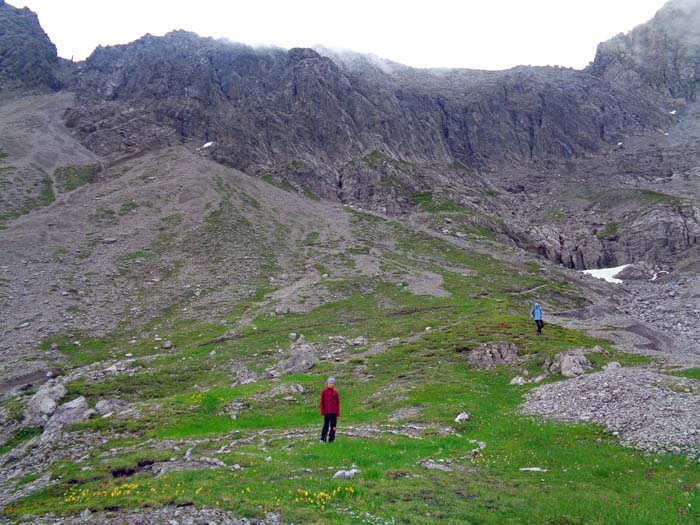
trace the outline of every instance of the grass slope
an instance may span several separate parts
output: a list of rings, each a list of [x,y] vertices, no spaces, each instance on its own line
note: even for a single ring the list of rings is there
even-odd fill
[[[135,355],[137,369],[99,382],[79,380],[69,385],[69,397],[85,395],[91,405],[103,397],[129,400],[142,416],[127,420],[95,417],[70,429],[75,435],[105,438],[81,464],[62,462],[50,467],[56,484],[3,509],[8,518],[48,512],[75,514],[88,507],[93,510],[168,505],[209,505],[232,510],[237,516],[260,517],[270,510],[279,512],[285,523],[315,523],[610,524],[696,523],[700,520],[699,465],[677,456],[652,456],[620,446],[598,426],[555,424],[517,415],[523,393],[532,387],[514,387],[507,384],[523,367],[536,374],[544,360],[567,348],[603,346],[604,352],[591,357],[598,368],[612,359],[634,365],[640,358],[616,353],[610,344],[573,330],[547,324],[543,337],[536,337],[527,315],[527,303],[536,298],[553,309],[577,306],[578,293],[556,277],[544,277],[526,266],[516,267],[366,214],[353,214],[357,253],[381,252],[383,261],[397,272],[431,271],[441,276],[448,297],[415,296],[400,282],[352,274],[332,277],[318,284],[338,297],[306,313],[277,316],[256,312],[256,303],[268,289],[232,310],[229,323],[247,314],[253,321],[230,334],[225,326],[179,321],[167,336],[178,350],[164,354],[148,340],[130,346],[119,333],[107,341],[84,338],[79,348],[63,337],[56,341],[75,366],[106,359],[110,350]],[[242,364],[260,373],[279,359],[280,351],[288,347],[288,332],[303,333],[309,343],[325,343],[331,335],[366,336],[370,346],[351,349],[338,360],[323,360],[307,373],[232,387],[231,364]],[[467,363],[468,352],[487,340],[517,343],[525,362],[516,370],[506,367],[491,371],[474,370]],[[318,395],[326,376],[336,376],[343,406],[336,443],[319,445]],[[193,457],[216,457],[226,465],[171,472],[155,478],[146,468],[184,455],[189,448]],[[292,402],[269,392],[280,384],[301,384],[306,390]],[[333,480],[335,471],[355,464],[361,472],[352,480]],[[402,342],[383,351],[367,352],[373,344],[398,337]],[[246,404],[235,420],[228,415],[226,407],[234,401]],[[450,470],[425,469],[420,463],[428,459]],[[467,410],[472,420],[457,425],[452,419]],[[469,453],[480,440],[487,446],[472,458]],[[541,467],[548,472],[524,472],[524,467]],[[316,245],[318,236],[309,234],[308,245]]]

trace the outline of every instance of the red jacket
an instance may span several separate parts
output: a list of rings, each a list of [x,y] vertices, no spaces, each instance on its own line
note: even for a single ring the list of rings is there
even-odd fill
[[[325,388],[321,393],[320,402],[320,411],[321,415],[331,414],[335,414],[340,417],[340,407],[339,396],[338,392],[334,389],[329,388]]]

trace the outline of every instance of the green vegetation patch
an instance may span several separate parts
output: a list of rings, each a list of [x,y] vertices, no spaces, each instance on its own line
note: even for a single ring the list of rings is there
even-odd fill
[[[120,216],[124,216],[135,210],[139,208],[140,206],[137,202],[133,201],[129,201],[122,204],[119,209],[118,213]]]
[[[620,223],[616,221],[611,221],[601,230],[597,233],[597,237],[602,240],[606,239],[610,239],[618,236]]]
[[[679,371],[673,371],[673,375],[694,379],[700,380],[700,368],[692,368]]]
[[[56,198],[53,189],[53,184],[50,177],[46,176],[39,181],[38,180],[39,192],[37,196],[24,198],[19,206],[12,211],[0,214],[0,222],[15,218],[29,213],[36,209],[47,206],[54,202]]]
[[[154,257],[153,253],[149,251],[135,251],[137,252],[132,252],[124,255],[120,257],[120,260],[125,261],[140,259],[145,259]]]
[[[16,430],[12,437],[9,438],[5,444],[0,446],[0,455],[5,454],[19,445],[42,433],[43,429],[40,427],[24,427]]]
[[[304,240],[304,245],[307,246],[313,246],[318,243],[320,237],[320,233],[316,231],[312,231],[314,232],[309,233]]]
[[[638,195],[647,202],[652,203],[675,203],[681,200],[680,198],[673,195],[666,194],[658,192],[651,190],[637,190]]]
[[[414,198],[417,205],[427,212],[432,214],[447,213],[469,213],[471,211],[449,200],[435,195],[431,192],[422,192],[414,195]]]
[[[360,159],[373,169],[378,169],[385,165],[389,165],[398,168],[405,168],[414,169],[416,164],[392,157],[385,153],[378,150],[375,150]]]
[[[54,171],[54,178],[56,182],[56,188],[59,193],[65,193],[76,189],[93,181],[99,170],[99,165],[94,164],[92,165],[74,165],[59,167]]]

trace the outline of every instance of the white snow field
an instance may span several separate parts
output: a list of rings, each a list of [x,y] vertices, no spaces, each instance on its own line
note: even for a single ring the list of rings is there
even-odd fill
[[[620,279],[615,278],[616,275],[629,265],[627,264],[618,267],[588,270],[584,270],[583,273],[590,275],[594,277],[606,280],[608,282],[618,284],[624,282]]]

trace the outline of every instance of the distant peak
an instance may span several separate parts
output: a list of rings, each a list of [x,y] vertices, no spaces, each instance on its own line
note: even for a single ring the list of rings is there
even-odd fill
[[[289,56],[292,61],[299,61],[307,59],[314,59],[321,58],[321,55],[312,49],[308,48],[293,48],[288,51]]]

